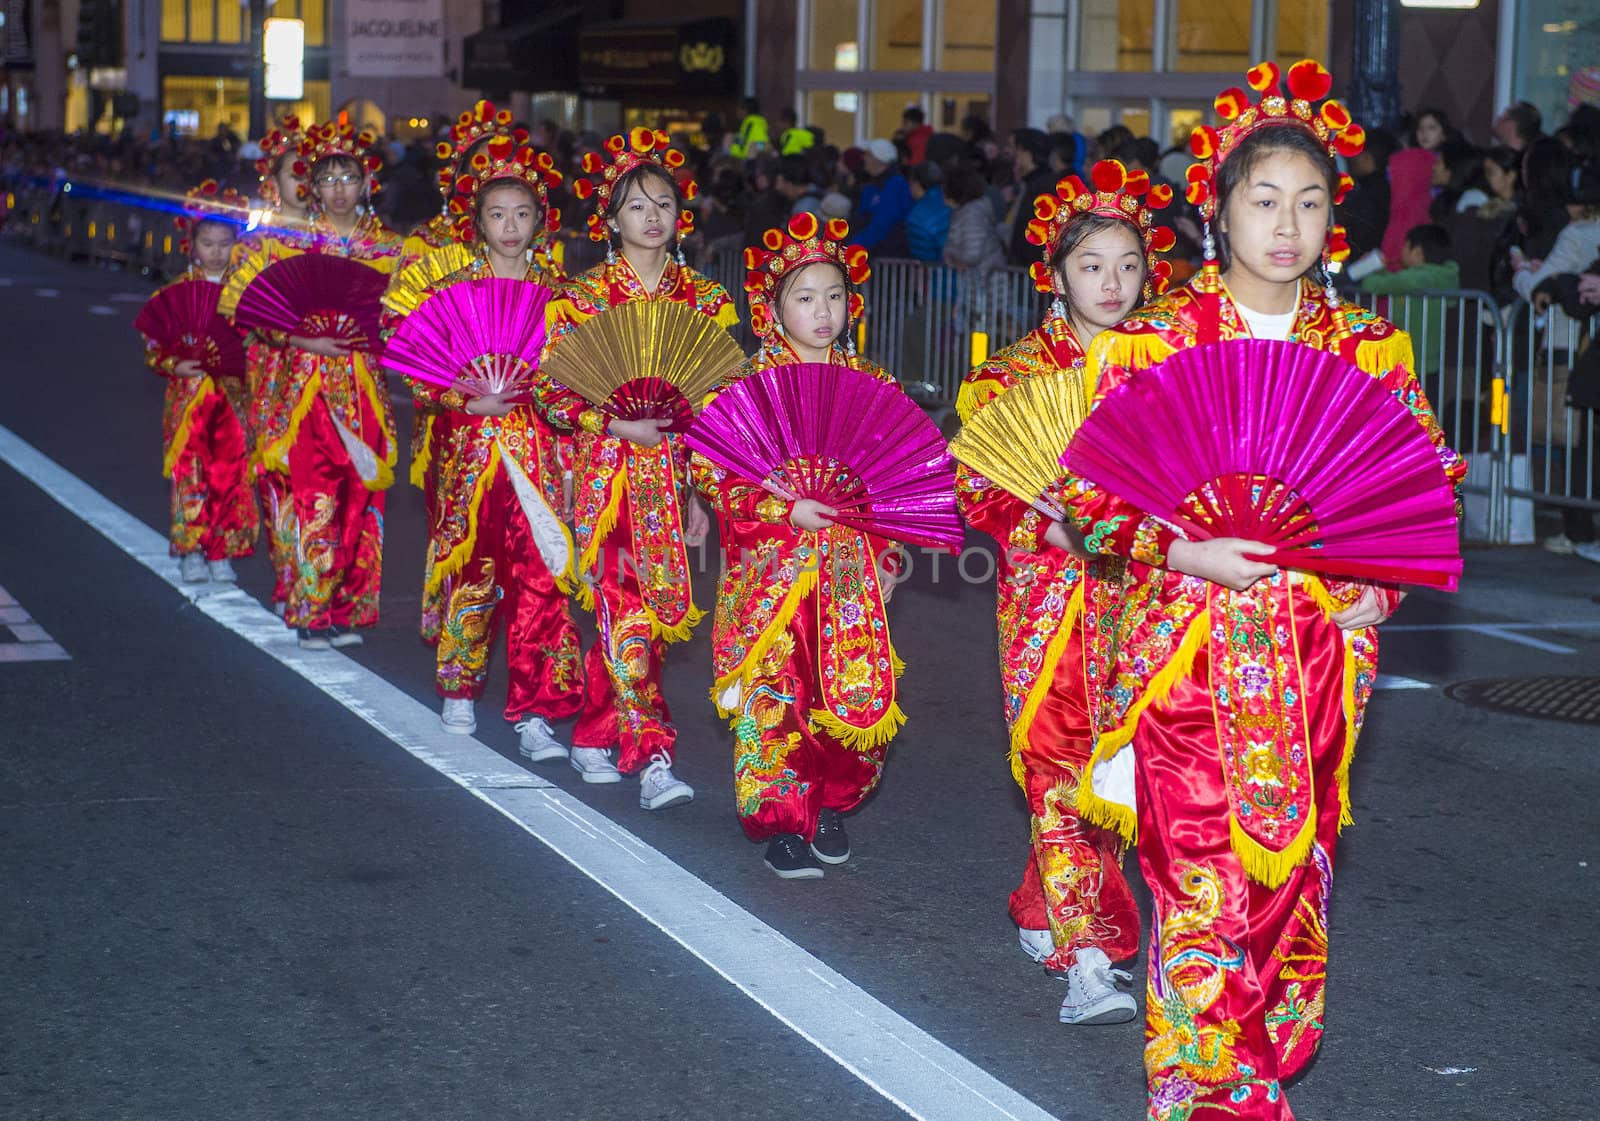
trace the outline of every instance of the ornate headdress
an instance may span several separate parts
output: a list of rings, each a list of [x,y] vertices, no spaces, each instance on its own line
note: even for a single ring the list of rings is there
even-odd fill
[[[609,241],[609,231],[605,221],[608,214],[613,190],[620,179],[638,167],[652,165],[659,167],[680,184],[683,198],[690,201],[696,197],[697,188],[693,178],[679,178],[676,173],[686,162],[682,151],[670,147],[670,138],[666,132],[638,127],[625,136],[615,135],[606,141],[604,147],[610,158],[591,152],[584,154],[581,167],[589,178],[576,178],[572,188],[579,199],[586,200],[592,196],[598,199],[596,210],[587,220],[590,238],[597,242]],[[693,229],[693,214],[685,208],[680,213],[676,224],[679,237],[687,235]]]
[[[280,124],[258,142],[263,156],[254,162],[259,181],[258,195],[270,206],[275,207],[281,203],[273,165],[282,157],[296,152],[305,138],[305,132],[297,116],[290,115],[283,118]]]
[[[471,109],[463,111],[451,129],[449,140],[441,140],[436,147],[436,156],[442,163],[437,177],[441,194],[447,201],[455,194],[458,180],[464,172],[463,161],[471,149],[482,140],[497,136],[508,136],[519,146],[529,139],[526,129],[512,129],[512,115],[509,110],[497,109],[493,101],[479,100]]]
[[[219,221],[240,229],[249,221],[249,203],[236,189],[230,188],[222,189],[216,180],[208,178],[185,194],[181,214],[174,219],[174,227],[180,235],[180,251],[187,256],[191,248],[191,236],[196,226],[205,221]]]
[[[785,280],[806,265],[822,262],[835,264],[844,275],[849,290],[848,315],[852,323],[864,313],[864,301],[858,289],[870,276],[867,249],[857,245],[846,245],[849,223],[836,217],[823,224],[815,214],[803,212],[792,217],[784,228],[769,228],[762,236],[761,245],[747,247],[745,253],[747,275],[744,285],[750,308],[750,325],[756,336],[767,339],[779,328],[778,302]],[[840,335],[848,340],[847,330]]]
[[[1303,59],[1290,66],[1286,75],[1287,95],[1280,83],[1280,68],[1272,62],[1261,62],[1247,71],[1248,86],[1261,97],[1253,104],[1248,93],[1235,87],[1223,91],[1215,98],[1215,107],[1223,122],[1216,127],[1200,125],[1191,134],[1190,147],[1197,161],[1188,168],[1186,196],[1208,222],[1216,218],[1216,176],[1225,162],[1247,137],[1267,127],[1295,127],[1313,136],[1331,158],[1356,156],[1365,148],[1365,132],[1339,101],[1328,98],[1332,83],[1331,73],[1316,60]],[[1342,227],[1333,227],[1327,247],[1333,260],[1342,260],[1349,252]],[[1340,203],[1354,182],[1342,173],[1332,202]]]
[[[513,182],[524,184],[532,190],[544,211],[545,230],[552,234],[559,230],[560,212],[549,204],[548,190],[560,185],[562,178],[549,154],[537,151],[525,142],[516,140],[513,135],[493,135],[488,143],[475,152],[454,182],[448,210],[456,219],[455,233],[459,240],[469,244],[476,240],[476,204],[481,191],[496,183]]]
[[[1118,160],[1101,160],[1090,171],[1091,188],[1075,175],[1062,178],[1056,185],[1054,196],[1044,195],[1035,199],[1034,218],[1026,228],[1027,241],[1044,249],[1043,257],[1028,269],[1039,292],[1058,294],[1056,275],[1049,262],[1072,224],[1087,216],[1109,217],[1129,224],[1140,238],[1146,255],[1145,298],[1165,292],[1171,275],[1171,265],[1157,256],[1173,248],[1176,239],[1170,228],[1154,224],[1153,211],[1163,209],[1172,201],[1172,190],[1162,183],[1152,187],[1148,175],[1142,171],[1129,172]]]
[[[327,122],[311,126],[299,146],[296,167],[297,174],[309,175],[316,165],[329,159],[340,158],[355,161],[366,175],[366,193],[369,197],[377,193],[380,188],[376,173],[382,165],[381,160],[367,153],[377,142],[377,136],[369,130],[356,131],[354,126],[346,123]]]

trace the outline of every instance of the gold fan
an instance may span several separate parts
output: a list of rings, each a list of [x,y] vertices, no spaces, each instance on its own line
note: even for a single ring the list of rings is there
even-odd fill
[[[437,290],[434,286],[442,279],[470,265],[474,258],[473,251],[458,242],[454,242],[424,254],[421,258],[395,275],[382,299],[382,304],[387,311],[403,316],[409,314]]]
[[[267,239],[264,243],[250,249],[239,257],[230,270],[218,300],[218,312],[226,318],[233,318],[244,291],[257,276],[272,264],[302,254],[302,250],[285,245],[273,239]]]
[[[679,302],[652,300],[626,303],[587,319],[553,342],[542,366],[544,375],[584,396],[590,403],[618,419],[660,419],[673,421],[667,431],[684,431],[693,419],[692,402],[699,402],[745,359],[732,337],[710,317]]]
[[[960,462],[1058,522],[1065,517],[1065,510],[1055,495],[1064,471],[1059,460],[1087,412],[1086,395],[1080,370],[1070,369],[1027,378],[979,409],[950,443],[950,452]]]

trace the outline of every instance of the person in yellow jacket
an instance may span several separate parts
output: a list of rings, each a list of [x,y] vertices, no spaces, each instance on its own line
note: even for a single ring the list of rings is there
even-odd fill
[[[803,154],[813,148],[816,142],[815,134],[810,129],[799,127],[797,115],[794,109],[786,106],[780,112],[780,122],[783,127],[779,137],[778,145],[779,155],[783,156]]]
[[[760,155],[770,144],[770,140],[767,119],[759,113],[759,103],[755,97],[744,98],[740,105],[737,131],[730,145],[730,154],[739,159],[753,159]]]

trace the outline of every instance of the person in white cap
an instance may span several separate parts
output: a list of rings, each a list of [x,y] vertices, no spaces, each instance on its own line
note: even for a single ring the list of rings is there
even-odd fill
[[[854,242],[881,256],[903,256],[909,252],[905,228],[905,219],[912,206],[909,184],[899,168],[899,151],[891,140],[876,138],[865,146],[864,168],[871,178],[862,189],[859,208],[861,226],[855,233]]]

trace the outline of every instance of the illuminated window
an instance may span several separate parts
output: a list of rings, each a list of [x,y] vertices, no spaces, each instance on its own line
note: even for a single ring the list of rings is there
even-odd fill
[[[1079,64],[1078,69],[1090,71],[1136,71],[1152,69],[1156,0],[1083,0],[1081,10]]]
[[[1255,63],[1250,57],[1253,3],[1249,0],[1176,0],[1172,33],[1172,54],[1169,69],[1179,71],[1242,73]]]
[[[237,43],[246,41],[247,24],[242,14],[248,11],[244,5],[227,0],[218,0],[216,37],[218,42],[229,43]]]
[[[858,0],[815,0],[812,6],[812,21],[809,52],[809,68],[821,70],[855,70],[861,68],[858,39]]]
[[[189,15],[188,42],[212,42],[215,37],[215,0],[188,0]]]
[[[185,0],[162,0],[161,15],[161,37],[163,41],[180,42],[187,38],[187,30],[185,6]]]
[[[1329,5],[1323,0],[1278,0],[1277,25],[1277,56],[1280,66],[1286,67],[1303,58],[1326,58],[1328,53],[1328,35]]]
[[[923,14],[923,0],[879,0],[873,6],[873,50],[869,61],[872,70],[922,70]]]
[[[297,16],[305,22],[305,41],[308,46],[320,46],[326,44],[326,23],[327,19],[326,0],[299,0]],[[280,13],[287,16],[292,13]]]
[[[996,0],[959,0],[944,4],[942,15],[942,33],[939,54],[935,61],[938,70],[992,72],[995,62]]]
[[[805,110],[802,115],[803,123],[819,125],[823,128],[826,142],[844,148],[854,144],[856,137],[856,118],[860,99],[857,93],[846,91],[811,91],[806,96]]]

